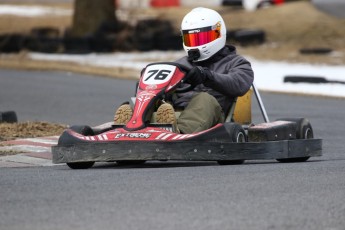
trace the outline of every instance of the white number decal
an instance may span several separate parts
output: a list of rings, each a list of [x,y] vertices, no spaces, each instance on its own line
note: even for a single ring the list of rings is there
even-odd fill
[[[161,84],[167,82],[172,76],[176,68],[175,66],[162,64],[157,64],[159,65],[154,65],[147,67],[143,76],[143,82],[145,82],[145,84]]]
[[[167,76],[168,78],[169,73],[171,73],[171,71],[169,70],[151,70],[147,72],[149,73],[153,73],[149,75],[144,81],[145,81],[149,80],[152,76],[156,76],[153,78],[156,80],[164,80]]]

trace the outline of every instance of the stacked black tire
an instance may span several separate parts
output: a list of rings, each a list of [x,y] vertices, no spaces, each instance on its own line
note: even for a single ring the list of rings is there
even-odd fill
[[[0,112],[0,123],[14,123],[18,122],[17,116],[15,112],[13,111],[8,111],[4,112]]]
[[[133,39],[134,45],[137,49],[141,51],[158,50],[178,50],[182,49],[182,39],[180,35],[175,33],[173,27],[169,21],[159,20],[154,19],[145,20],[139,21],[137,25],[135,26]]]
[[[231,43],[237,44],[242,46],[257,45],[263,44],[266,40],[266,32],[260,29],[235,29],[233,30],[229,30],[227,33],[227,41]]]
[[[46,27],[42,27],[44,28],[36,28],[32,29],[30,34],[27,38],[25,43],[25,47],[26,49],[34,52],[49,53],[57,53],[62,48],[61,44],[60,31],[56,28]]]
[[[35,52],[48,53],[67,53],[72,54],[101,53],[105,53],[117,51],[126,51],[137,50],[141,51],[158,50],[182,50],[182,40],[180,34],[173,27],[170,21],[155,19],[141,20],[134,27],[124,23],[116,24],[102,24],[94,33],[80,37],[72,36],[69,29],[62,32],[57,28],[51,27],[43,27],[33,28],[29,34],[6,34],[0,35],[0,53],[17,53],[23,50],[27,50]]]

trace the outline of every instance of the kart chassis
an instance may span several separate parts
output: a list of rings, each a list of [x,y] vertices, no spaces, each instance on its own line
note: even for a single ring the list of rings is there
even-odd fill
[[[322,139],[313,139],[312,129],[309,123],[306,125],[298,125],[298,121],[305,121],[306,119],[289,119],[284,123],[270,122],[265,108],[258,90],[253,83],[252,88],[262,114],[266,126],[283,134],[284,138],[261,138],[262,134],[266,132],[266,128],[255,130],[256,126],[242,125],[245,138],[239,138],[235,140],[228,140],[223,138],[206,141],[201,139],[193,138],[189,140],[163,141],[134,141],[128,140],[120,141],[98,142],[81,142],[69,144],[60,144],[52,147],[52,159],[53,163],[65,163],[72,168],[77,169],[90,167],[96,162],[111,162],[142,163],[146,161],[153,160],[168,161],[166,160],[189,161],[216,161],[220,164],[238,164],[242,163],[246,160],[267,160],[276,159],[281,162],[300,162],[308,160],[311,157],[322,156]],[[119,126],[112,125],[108,125],[104,127],[93,129],[94,135],[101,134],[110,130],[119,128]],[[225,123],[229,124],[232,123],[232,118],[236,102],[234,101],[226,119]],[[292,127],[292,138],[290,133],[288,137],[284,133],[287,126]],[[248,140],[248,135],[254,133],[254,138]],[[172,128],[167,124],[164,129]],[[259,135],[259,139],[255,139],[257,134]]]

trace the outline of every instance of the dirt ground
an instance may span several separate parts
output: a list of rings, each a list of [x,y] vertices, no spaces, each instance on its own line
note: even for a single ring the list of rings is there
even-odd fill
[[[49,123],[47,122],[40,122],[26,121],[28,122],[12,123],[0,123],[0,141],[4,141],[11,140],[18,138],[26,138],[33,137],[50,136],[61,135],[61,134],[67,127],[66,125]]]
[[[282,6],[271,7],[253,12],[248,12],[231,7],[220,7],[215,9],[219,11],[224,18],[227,25],[227,29],[237,29],[241,28],[252,29],[263,29],[266,33],[267,39],[266,44],[246,47],[238,46],[239,52],[244,55],[249,55],[260,60],[274,60],[320,64],[345,65],[345,19],[338,19],[320,12],[313,7],[309,1],[302,1],[280,5]],[[6,55],[0,54],[0,68],[56,69],[111,76],[118,76],[118,71],[110,68],[91,68],[87,66],[78,66],[67,63],[59,63],[29,60],[26,55],[26,51],[19,54]],[[54,16],[50,15],[43,17],[25,17],[0,15],[0,34],[17,32],[22,33],[28,33],[33,27],[41,27],[52,26],[60,29],[61,33],[67,28],[71,26],[72,20],[72,16]],[[62,131],[66,126],[58,124],[50,124],[43,122],[25,122],[27,123],[9,124],[0,124],[0,141],[21,137],[32,137],[52,135],[60,135]],[[117,12],[120,19],[130,19],[132,24],[138,19],[152,17],[172,20],[177,31],[183,17],[191,8],[169,8],[167,9],[147,9],[121,10]],[[326,55],[303,55],[298,52],[302,48],[331,48],[333,52]],[[72,9],[72,4],[65,3],[61,4],[55,4],[47,3],[44,5],[68,9]]]

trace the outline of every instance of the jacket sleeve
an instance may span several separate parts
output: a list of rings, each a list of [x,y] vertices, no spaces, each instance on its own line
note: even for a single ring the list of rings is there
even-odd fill
[[[210,69],[211,75],[204,84],[207,87],[209,87],[227,96],[232,97],[242,96],[249,90],[252,85],[254,78],[254,74],[250,62],[241,56],[237,55],[229,62],[225,64],[223,63],[224,66],[221,68],[223,69],[222,73],[216,72],[211,69],[218,69],[217,65]]]

